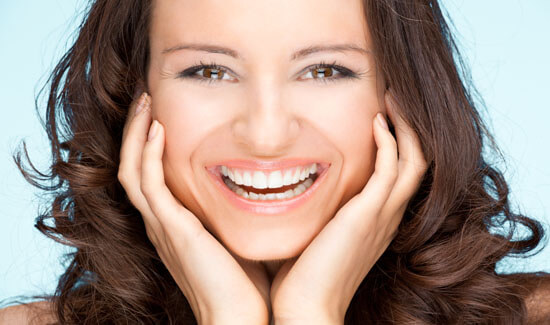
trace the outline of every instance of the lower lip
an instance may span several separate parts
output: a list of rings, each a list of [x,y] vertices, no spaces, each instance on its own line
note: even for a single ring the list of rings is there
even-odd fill
[[[305,204],[316,192],[326,177],[329,166],[321,166],[318,171],[319,175],[312,185],[305,191],[299,195],[289,199],[271,200],[255,200],[247,199],[235,193],[225,185],[222,178],[220,168],[219,166],[212,168],[207,168],[208,172],[214,180],[214,182],[228,200],[239,209],[243,210],[250,213],[267,215],[265,214],[274,215],[286,213]]]

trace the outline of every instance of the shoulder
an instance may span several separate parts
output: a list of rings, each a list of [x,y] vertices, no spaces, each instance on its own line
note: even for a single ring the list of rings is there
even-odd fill
[[[0,309],[0,324],[15,324],[38,325],[42,325],[57,322],[53,312],[51,303],[47,301],[40,301],[31,303],[12,306]]]
[[[528,313],[528,324],[546,324],[550,323],[550,276],[535,276],[537,277],[526,278],[524,283],[522,285],[528,290],[528,294],[526,295],[525,302]]]

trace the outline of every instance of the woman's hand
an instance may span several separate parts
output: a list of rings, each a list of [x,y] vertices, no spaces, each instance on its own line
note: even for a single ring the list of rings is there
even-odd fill
[[[392,101],[388,92],[385,97],[388,114],[396,129],[397,144],[381,114],[374,119],[373,128],[375,142],[378,148],[374,172],[365,187],[339,210],[334,217],[314,239],[298,258],[292,259],[282,266],[274,279],[271,290],[271,298],[274,319],[277,325],[290,323],[303,324],[343,324],[346,311],[357,288],[372,267],[389,245],[397,233],[397,229],[409,201],[417,190],[427,168],[418,137],[408,125],[395,112]]]
[[[165,183],[162,160],[165,137],[164,129],[158,121],[151,122],[150,97],[144,93],[130,110],[124,130],[120,158],[118,177],[130,200],[142,215],[148,237],[155,247],[161,259],[190,303],[194,314],[200,324],[267,324],[269,317],[269,281],[262,265],[245,262],[230,253],[203,227],[202,223],[173,196]]]

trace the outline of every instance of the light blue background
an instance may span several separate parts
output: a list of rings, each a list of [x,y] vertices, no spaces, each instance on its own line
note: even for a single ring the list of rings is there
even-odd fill
[[[70,42],[74,30],[78,24],[84,2],[71,0],[14,0],[0,3],[0,91],[3,122],[0,131],[0,259],[0,300],[22,294],[52,293],[63,269],[60,263],[60,255],[67,250],[39,233],[33,226],[40,200],[35,189],[26,183],[15,167],[10,156],[21,139],[27,140],[32,159],[42,168],[47,167],[48,143],[34,110],[34,97],[50,71]],[[459,31],[458,39],[472,68],[474,80],[485,100],[496,137],[508,160],[505,172],[512,190],[512,199],[516,208],[530,216],[550,223],[550,163],[549,129],[550,117],[550,81],[550,36],[550,2],[545,0],[447,0],[443,2]],[[538,255],[527,260],[511,261],[505,265],[514,271],[550,271],[550,246]]]

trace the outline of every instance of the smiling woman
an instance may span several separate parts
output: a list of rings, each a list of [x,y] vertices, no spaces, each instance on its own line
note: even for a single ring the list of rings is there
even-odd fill
[[[544,302],[549,290],[547,274],[497,275],[494,265],[506,255],[528,253],[538,245],[544,233],[539,223],[509,209],[507,184],[500,172],[488,164],[482,153],[491,138],[459,73],[458,53],[437,1],[346,0],[222,1],[198,0],[93,0],[76,41],[53,72],[46,116],[53,158],[50,175],[25,166],[26,150],[15,158],[29,181],[56,197],[48,214],[41,216],[36,225],[46,236],[77,248],[54,294],[31,313],[17,306],[3,310],[4,319],[22,319],[32,314],[47,316],[63,324],[129,323],[146,324],[363,324],[367,323],[424,324],[520,324],[549,318]],[[514,227],[524,226],[527,236],[517,239]]]

